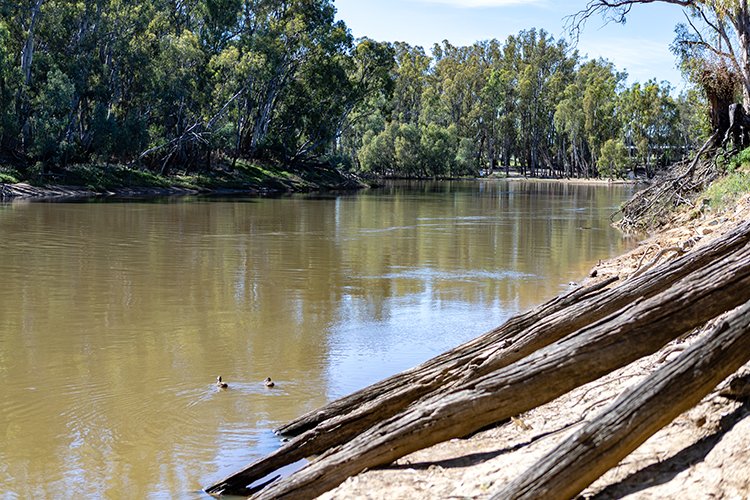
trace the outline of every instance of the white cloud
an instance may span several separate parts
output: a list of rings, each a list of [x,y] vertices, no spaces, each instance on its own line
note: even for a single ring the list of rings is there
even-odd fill
[[[502,7],[514,5],[525,5],[542,3],[545,0],[417,0],[423,3],[428,3],[448,5],[453,7],[466,8],[489,7]]]

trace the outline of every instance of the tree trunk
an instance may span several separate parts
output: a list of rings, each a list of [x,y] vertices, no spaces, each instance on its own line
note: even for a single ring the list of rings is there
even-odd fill
[[[366,469],[387,464],[410,453],[450,439],[464,437],[487,426],[534,408],[658,350],[670,341],[726,311],[750,300],[750,245],[679,281],[668,290],[581,330],[507,367],[480,378],[469,380],[449,391],[422,399],[397,416],[383,421],[344,444],[325,453],[297,472],[266,488],[257,495],[257,499],[286,498],[312,498],[340,484],[349,477]]]
[[[41,15],[41,10],[44,0],[37,0],[31,10],[31,16],[27,36],[22,50],[21,59],[21,68],[24,81],[19,97],[19,127],[22,133],[23,147],[25,151],[31,144],[31,131],[29,123],[29,119],[31,112],[31,108],[28,101],[32,80],[32,67],[35,43],[34,36],[35,29]]]
[[[492,497],[493,500],[508,499],[564,499],[573,498],[672,420],[698,403],[722,381],[750,360],[750,301],[712,329],[706,337],[689,348],[676,360],[653,374],[636,387],[624,394],[592,421],[558,446],[520,476]]]
[[[723,237],[667,263],[652,271],[630,279],[620,286],[606,291],[600,295],[596,293],[602,285],[577,290],[553,299],[529,312],[512,318],[500,327],[430,360],[415,368],[392,376],[371,386],[339,399],[306,414],[279,428],[278,433],[287,436],[296,436],[318,425],[325,420],[360,410],[362,405],[369,404],[392,391],[398,391],[415,384],[423,385],[426,381],[457,368],[471,368],[480,362],[486,362],[487,357],[480,354],[486,349],[491,347],[494,355],[506,350],[507,356],[504,366],[580,328],[611,314],[640,297],[650,297],[666,289],[679,279],[711,263],[726,254],[750,242],[750,223],[746,223]],[[531,342],[538,342],[526,349],[522,346]],[[491,369],[500,368],[500,363]]]
[[[701,275],[714,272],[716,265],[711,263],[727,253],[742,247],[749,254],[747,242],[750,235],[750,224],[743,227],[710,245],[628,281],[622,286],[584,301],[580,306],[554,309],[555,301],[563,301],[565,297],[556,299],[532,312],[512,319],[502,327],[455,350],[440,356],[410,371],[392,377],[369,388],[337,401],[290,424],[289,429],[298,432],[313,428],[264,459],[206,489],[212,494],[221,491],[239,491],[252,481],[258,479],[282,466],[337,445],[344,445],[361,432],[380,422],[391,420],[398,421],[400,412],[409,404],[421,397],[423,401],[411,407],[421,407],[424,401],[449,399],[478,378],[486,377],[504,366],[509,370],[519,364],[526,363],[525,359],[513,366],[508,365],[576,329],[581,328],[625,306],[640,297],[647,297],[672,286],[678,278],[699,268]],[[552,314],[546,321],[539,321],[533,313],[543,316],[545,311]],[[381,426],[377,426],[361,435],[369,435]],[[492,422],[481,420],[479,428]],[[618,316],[611,316],[609,322],[616,321]],[[477,424],[469,419],[469,427]]]
[[[740,75],[743,99],[743,105],[745,110],[750,110],[750,18],[747,8],[747,4],[740,2],[739,10],[736,17],[735,26],[739,40],[739,45],[740,59],[739,63],[740,69]]]

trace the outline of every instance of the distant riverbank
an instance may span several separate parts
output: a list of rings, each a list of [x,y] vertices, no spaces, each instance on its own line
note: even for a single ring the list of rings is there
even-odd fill
[[[356,175],[325,164],[293,167],[238,161],[234,168],[227,164],[220,168],[215,168],[208,173],[178,173],[166,176],[156,174],[142,169],[119,165],[75,165],[54,173],[31,175],[0,166],[0,200],[21,199],[44,199],[116,197],[172,196],[204,194],[241,194],[260,196],[285,193],[339,190],[350,191],[380,185],[391,178],[373,178],[366,181]],[[562,178],[528,177],[511,172],[511,175],[492,175],[476,178],[482,180],[537,182],[557,182],[575,184],[611,185],[616,184],[638,184],[646,181],[640,179]]]
[[[355,190],[367,187],[366,183],[357,177],[328,165],[314,165],[291,168],[286,166],[254,164],[240,161],[233,167],[215,168],[209,173],[179,173],[167,176],[158,175],[141,169],[118,165],[112,166],[76,165],[52,174],[36,175],[21,174],[16,170],[8,169],[0,172],[0,200],[29,199],[162,196],[202,194],[233,194],[266,195],[296,192],[343,190]]]
[[[491,179],[514,181],[543,181],[547,182],[552,181],[581,184],[634,184],[649,183],[647,179],[638,177],[631,179],[615,178],[593,177],[534,177],[526,176],[517,171],[512,170],[508,173],[503,172],[496,172],[480,177],[483,179]]]

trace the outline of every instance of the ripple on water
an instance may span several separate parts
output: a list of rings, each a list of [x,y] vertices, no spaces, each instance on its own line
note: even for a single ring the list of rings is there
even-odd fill
[[[473,271],[445,271],[428,268],[413,268],[402,271],[373,276],[364,276],[360,279],[371,280],[399,280],[397,279],[428,281],[471,281],[494,280],[515,280],[526,279],[536,277],[532,274],[508,270],[492,271],[475,270]]]

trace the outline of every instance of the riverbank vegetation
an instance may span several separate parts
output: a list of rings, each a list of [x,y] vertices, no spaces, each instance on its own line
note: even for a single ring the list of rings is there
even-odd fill
[[[638,168],[647,176],[689,151],[705,133],[701,96],[693,90],[676,97],[667,83],[652,81],[625,85],[625,75],[606,60],[584,60],[566,40],[556,40],[543,30],[529,29],[507,38],[458,47],[446,41],[428,51],[402,43],[385,43],[367,39],[354,40],[344,22],[335,20],[335,7],[331,0],[295,0],[287,2],[228,0],[193,0],[186,2],[124,2],[117,0],[72,3],[38,0],[0,4],[0,163],[7,166],[5,177],[44,183],[66,174],[72,165],[120,165],[167,177],[177,174],[216,178],[250,163],[259,169],[280,168],[298,173],[323,165],[380,176],[453,177],[502,168],[533,176],[618,177]]]
[[[513,170],[528,176],[620,177],[639,166],[647,176],[686,154],[706,132],[698,93],[689,92],[675,98],[668,83],[652,81],[626,86],[626,75],[605,60],[585,60],[564,40],[556,40],[542,30],[531,29],[509,37],[503,42],[496,40],[476,43],[468,47],[456,47],[447,42],[433,48],[432,57],[421,48],[396,43],[395,91],[391,100],[381,106],[360,133],[361,140],[354,140],[348,152],[357,158],[362,169],[382,175],[431,175],[446,176],[474,174],[481,170]]]

